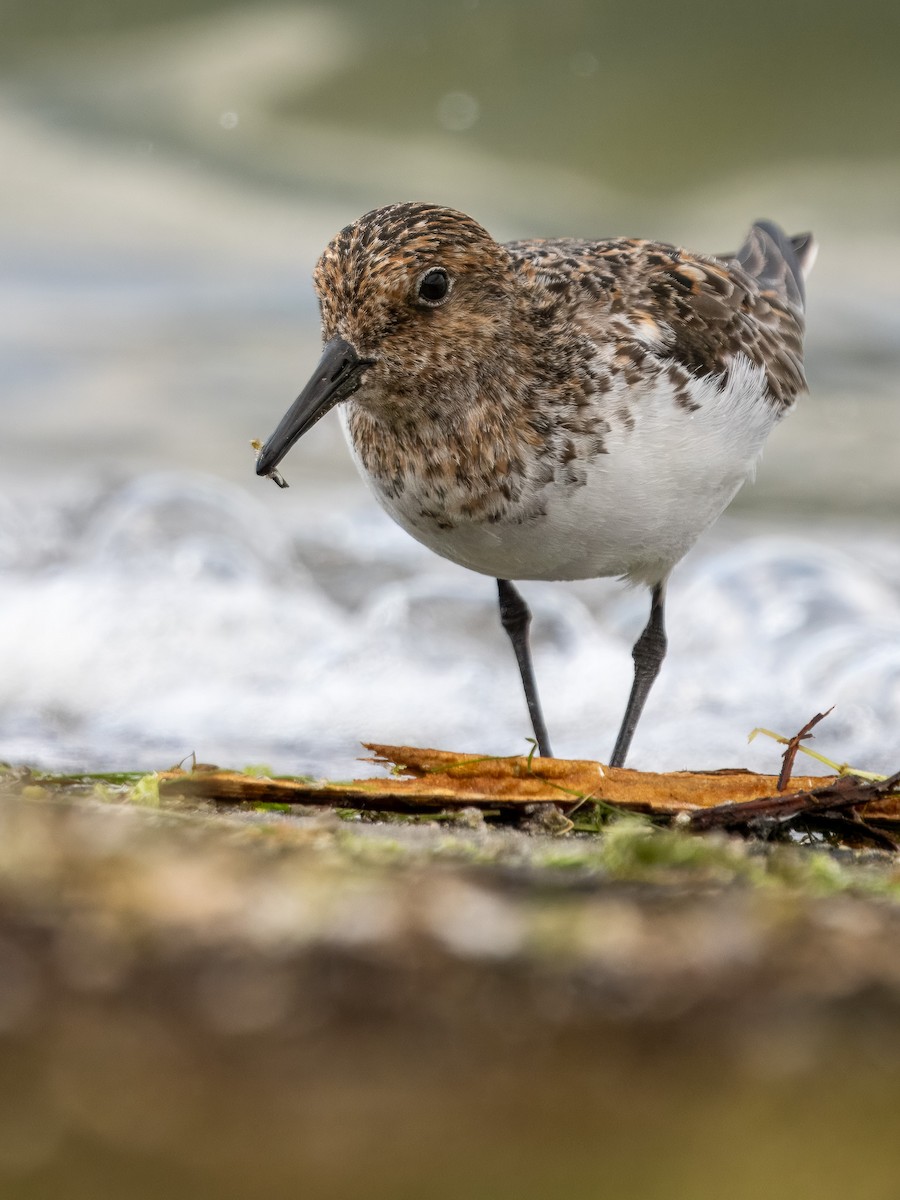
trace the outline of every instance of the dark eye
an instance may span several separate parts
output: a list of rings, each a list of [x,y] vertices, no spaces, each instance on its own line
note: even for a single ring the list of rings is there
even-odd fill
[[[442,268],[437,268],[427,271],[420,281],[418,287],[418,297],[421,302],[429,306],[438,306],[448,297],[450,289],[450,279],[447,272]]]

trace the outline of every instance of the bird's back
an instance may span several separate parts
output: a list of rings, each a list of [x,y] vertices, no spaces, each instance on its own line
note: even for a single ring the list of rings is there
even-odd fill
[[[806,388],[802,362],[804,276],[812,265],[815,249],[811,235],[786,236],[773,222],[755,222],[741,248],[734,254],[702,257],[669,244],[635,239],[616,239],[592,242],[569,239],[520,241],[506,244],[524,274],[533,276],[536,288],[546,293],[547,304],[567,311],[582,331],[601,345],[611,338],[626,343],[633,337],[645,353],[670,361],[696,379],[726,374],[741,356],[766,369],[769,399],[780,413]]]

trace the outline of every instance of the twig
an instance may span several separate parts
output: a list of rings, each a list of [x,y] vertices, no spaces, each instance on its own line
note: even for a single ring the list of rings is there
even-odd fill
[[[820,788],[762,798],[734,804],[727,803],[690,813],[690,827],[695,830],[706,830],[714,828],[735,829],[761,819],[785,822],[805,813],[820,814],[858,806],[888,795],[900,789],[900,770],[887,779],[875,782],[862,781],[852,776],[843,777]]]
[[[851,766],[847,763],[839,763],[811,748],[802,744],[798,746],[799,752],[812,758],[826,766],[836,775],[851,775],[863,779],[878,781],[886,777],[881,774],[867,771]],[[770,738],[783,745],[787,746],[791,739],[775,731],[762,727],[755,727],[748,736],[748,741],[752,742],[756,736],[761,734]]]
[[[789,782],[801,741],[812,736],[812,729],[833,711],[833,706],[824,712],[819,712],[796,734],[788,740],[787,747],[783,755],[783,765],[778,779],[777,788],[778,792],[784,792]]]

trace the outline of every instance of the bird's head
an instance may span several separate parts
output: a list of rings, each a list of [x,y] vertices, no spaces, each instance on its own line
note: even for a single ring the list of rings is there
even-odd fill
[[[320,257],[313,276],[322,314],[323,353],[314,374],[259,454],[257,474],[270,474],[296,441],[332,407],[356,393],[357,401],[390,419],[392,406],[408,406],[476,386],[479,373],[492,362],[506,337],[516,294],[511,256],[478,223],[460,212],[424,203],[396,204],[370,212],[337,234]]]

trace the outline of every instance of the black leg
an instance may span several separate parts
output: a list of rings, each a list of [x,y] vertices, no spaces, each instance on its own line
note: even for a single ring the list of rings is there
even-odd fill
[[[529,646],[528,633],[531,615],[526,603],[512,583],[506,580],[497,579],[501,622],[511,640],[518,664],[533,728],[541,757],[553,757],[538,697]]]
[[[664,627],[665,580],[653,588],[650,617],[647,624],[634,646],[632,654],[635,665],[634,682],[610,763],[614,767],[624,766],[630,744],[651,688],[658,674],[667,649],[667,640]]]

